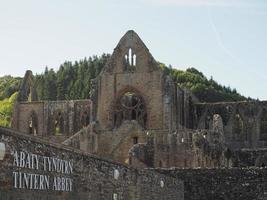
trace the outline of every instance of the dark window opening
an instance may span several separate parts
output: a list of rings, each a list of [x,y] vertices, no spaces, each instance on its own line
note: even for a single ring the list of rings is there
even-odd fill
[[[33,135],[37,135],[38,131],[38,122],[37,115],[33,112],[32,112],[28,121],[28,124],[29,134]]]
[[[87,115],[86,120],[86,126],[89,125],[90,119],[89,115]]]
[[[163,161],[159,161],[159,167],[162,168],[163,167],[162,162]]]
[[[57,116],[56,117],[54,122],[55,130],[55,135],[62,135],[64,131],[64,120],[62,115],[61,112],[58,112]]]
[[[146,128],[147,122],[147,114],[145,114],[144,117],[144,128]]]
[[[138,137],[133,137],[133,144],[138,144]]]
[[[138,119],[136,117],[136,113],[133,109],[131,119],[134,120]]]
[[[81,119],[81,123],[83,127],[85,127],[89,125],[90,123],[90,116],[88,112],[86,111],[84,112],[83,113]]]

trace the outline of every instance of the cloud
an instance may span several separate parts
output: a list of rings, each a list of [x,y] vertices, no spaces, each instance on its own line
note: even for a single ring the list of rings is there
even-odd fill
[[[145,2],[161,5],[180,6],[238,6],[245,5],[248,3],[243,0],[141,0]]]

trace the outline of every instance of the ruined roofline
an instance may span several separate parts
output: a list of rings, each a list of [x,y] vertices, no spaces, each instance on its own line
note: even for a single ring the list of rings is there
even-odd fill
[[[143,41],[139,36],[134,30],[128,30],[122,37],[119,41],[115,48],[114,48],[112,53],[110,57],[107,61],[106,63],[99,74],[96,76],[95,80],[96,80],[108,69],[110,65],[114,65],[113,64],[112,62],[115,57],[116,59],[116,54],[118,53],[120,48],[126,45],[127,47],[127,40],[136,40],[136,41],[135,45],[139,45],[142,46],[149,55],[151,58],[154,64],[160,69],[160,67],[158,63],[154,58],[147,47]],[[136,71],[135,73],[137,73]]]
[[[135,37],[139,40],[137,41],[140,41],[143,47],[148,51],[149,51],[149,50],[145,44],[139,36],[134,30],[128,30],[119,41],[115,48],[114,49],[114,50],[120,47],[124,41],[125,40],[127,39],[127,36],[131,35],[132,38]]]

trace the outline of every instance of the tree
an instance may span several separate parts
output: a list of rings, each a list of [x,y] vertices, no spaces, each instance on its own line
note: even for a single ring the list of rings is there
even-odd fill
[[[1,101],[0,102],[0,126],[9,127],[10,125],[12,114],[13,106],[18,94],[16,91],[15,93],[10,96],[10,98],[7,98]]]

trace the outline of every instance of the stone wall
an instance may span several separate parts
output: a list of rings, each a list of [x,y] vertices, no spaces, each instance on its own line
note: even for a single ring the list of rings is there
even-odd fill
[[[213,167],[226,167],[261,166],[266,165],[267,159],[267,101],[200,103],[190,90],[178,86],[171,77],[167,75],[153,57],[144,43],[134,31],[130,30],[123,36],[100,73],[91,83],[90,98],[86,100],[54,101],[39,102],[35,91],[33,74],[28,70],[26,73],[14,107],[12,127],[17,130],[44,138],[55,143],[63,143],[100,157],[114,160],[126,164],[131,160],[135,167],[179,167],[184,168]],[[153,137],[154,141],[147,145],[148,137]],[[130,148],[132,157],[132,161],[129,156]]]
[[[185,200],[267,200],[267,168],[236,168],[228,169],[223,169],[164,169],[156,170],[162,173],[184,181],[184,189],[185,191],[184,196]]]
[[[13,125],[13,127],[22,132],[29,133],[29,122],[32,114],[34,113],[36,116],[36,135],[43,135],[47,132],[45,131],[46,125],[46,123],[44,111],[44,102],[32,102],[28,103],[19,103],[16,107],[16,114],[18,115],[13,115],[13,118],[17,118],[17,124],[15,125]]]
[[[90,122],[91,108],[92,104],[90,100],[82,100],[60,101],[49,101],[17,102],[16,111],[13,115],[14,122],[11,127],[22,132],[40,136],[49,139],[53,141],[53,136],[58,136],[54,138],[62,138],[62,140],[66,139],[80,130],[83,126],[87,126]],[[31,126],[36,129],[35,133],[30,133],[29,128],[30,124],[32,124]],[[58,134],[56,128],[60,129]]]
[[[217,114],[220,115],[223,121],[224,135],[227,146],[232,149],[251,148],[263,148],[267,147],[267,139],[264,137],[267,133],[260,131],[261,120],[265,120],[264,115],[266,116],[267,108],[267,101],[252,101],[250,102],[230,102],[210,103],[206,103],[196,104],[197,119],[195,126],[201,129],[210,129],[212,123],[213,115]],[[239,117],[240,126],[238,131],[235,131],[236,117]]]
[[[139,170],[122,165],[115,162],[104,160],[58,144],[52,144],[32,136],[19,133],[8,129],[0,128],[0,149],[3,149],[3,144],[5,144],[6,151],[3,161],[0,154],[0,199],[63,199],[81,199],[106,200],[110,199],[145,200],[183,200],[183,183],[175,178],[163,175],[151,170]],[[49,164],[49,159],[52,164]]]
[[[238,151],[233,152],[231,156],[232,158],[231,157],[232,166],[237,167],[244,167],[251,166],[262,167],[266,167],[267,165],[267,148],[263,149],[242,149]]]

